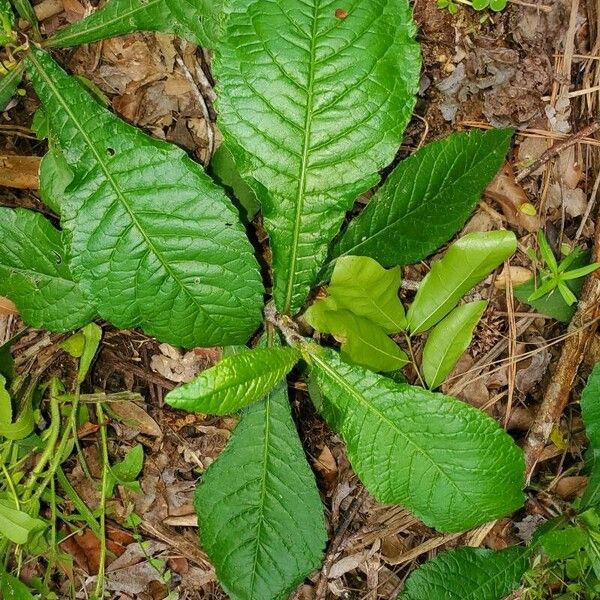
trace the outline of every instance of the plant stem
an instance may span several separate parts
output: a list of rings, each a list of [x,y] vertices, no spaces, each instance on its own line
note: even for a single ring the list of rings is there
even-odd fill
[[[108,473],[109,463],[106,426],[103,408],[100,402],[96,406],[96,412],[98,423],[100,427],[101,452],[102,456],[102,476],[100,506],[100,549],[99,564],[95,594],[96,600],[99,600],[104,597],[104,573],[106,562],[106,501],[108,482]]]
[[[409,335],[405,333],[405,341],[406,341],[410,356],[413,367],[414,368],[420,383],[423,388],[429,389],[425,383],[421,375],[420,370],[417,364],[412,345],[411,339]]]

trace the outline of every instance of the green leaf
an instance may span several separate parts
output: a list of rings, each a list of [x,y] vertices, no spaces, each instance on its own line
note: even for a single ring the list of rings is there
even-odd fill
[[[383,328],[363,317],[358,317],[348,310],[340,310],[333,297],[319,300],[308,309],[305,315],[305,320],[319,332],[332,334],[342,343],[341,352],[342,358],[348,362],[379,372],[391,372],[403,368],[409,361],[407,356],[393,340],[389,338]]]
[[[122,460],[110,467],[107,496],[111,497],[113,494],[114,485],[118,483],[134,491],[141,491],[137,479],[142,471],[144,462],[144,450],[142,444],[138,444],[130,449]]]
[[[92,323],[85,326],[82,331],[85,341],[82,354],[80,358],[77,379],[78,383],[83,383],[88,373],[94,358],[98,350],[102,337],[102,329],[94,323]]]
[[[571,556],[580,550],[588,543],[589,539],[588,533],[580,527],[567,527],[556,531],[551,531],[540,537],[539,541],[546,555],[552,560],[562,560]]]
[[[424,378],[430,388],[435,388],[441,385],[447,376],[452,370],[471,342],[474,330],[488,305],[486,300],[462,305],[456,308],[435,327],[429,335],[424,348],[422,367]]]
[[[467,234],[451,245],[442,259],[434,263],[430,271],[422,282],[407,315],[411,334],[423,333],[437,323],[453,309],[462,297],[514,253],[518,244],[515,235],[509,231],[494,231]]]
[[[590,443],[590,448],[596,450],[600,450],[600,362],[595,365],[583,391],[580,402],[583,421],[585,425],[586,433]]]
[[[500,129],[481,132],[458,133],[427,145],[413,155],[399,164],[359,217],[352,222],[332,251],[332,257],[354,254],[369,256],[385,266],[414,264],[431,254],[460,230],[479,201],[484,190],[494,177],[501,166],[510,145],[512,130]]]
[[[0,78],[0,111],[5,110],[11,100],[16,93],[18,88],[21,83],[24,71],[24,67],[23,63],[21,63],[12,69],[5,75]]]
[[[11,501],[0,499],[0,537],[4,537],[16,544],[23,545],[29,541],[31,535],[46,528],[46,523],[39,519],[34,518],[22,511],[16,509]]]
[[[18,579],[9,574],[4,572],[5,573],[0,573],[0,592],[4,600],[34,600],[34,597],[31,593],[26,585]]]
[[[21,209],[0,208],[0,294],[9,297],[17,306],[24,321],[34,327],[47,329],[53,331],[67,331],[83,326],[94,318],[96,312],[92,304],[75,281],[67,264],[67,258],[61,234],[51,223],[40,214]]]
[[[231,153],[223,143],[213,156],[210,165],[212,173],[216,178],[220,184],[231,189],[235,197],[239,202],[245,212],[247,221],[252,221],[261,208],[255,193],[242,178],[240,175]]]
[[[412,111],[419,82],[420,60],[414,25],[407,0],[351,1],[346,18],[336,18],[336,5],[318,0],[230,0],[226,31],[215,58],[214,73],[220,84],[218,103],[220,128],[243,177],[259,196],[273,252],[274,298],[281,313],[296,313],[304,303],[327,254],[327,248],[357,196],[377,184],[380,170],[393,160]]]
[[[15,24],[15,17],[9,0],[0,0],[0,20],[2,25],[5,32],[8,33]]]
[[[324,397],[322,412],[330,426],[341,435],[346,442],[350,461],[357,475],[379,502],[403,504],[429,525],[443,531],[458,531],[476,526],[508,514],[523,505],[524,462],[522,452],[510,437],[489,416],[454,398],[430,392],[418,387],[395,383],[389,379],[360,368],[346,365],[331,350],[311,346],[307,349],[313,373]]]
[[[406,582],[404,591],[397,600],[502,600],[518,587],[522,577],[529,566],[529,557],[525,548],[513,547],[500,551],[471,548],[462,548],[444,552],[411,573]]]
[[[12,4],[21,18],[30,23],[33,29],[33,36],[36,41],[41,40],[41,35],[38,20],[30,0],[12,0]]]
[[[117,118],[91,97],[76,79],[70,77],[42,50],[32,48],[27,59],[34,86],[42,102],[52,135],[57,141],[74,177],[61,198],[60,211],[70,250],[73,275],[96,303],[100,316],[120,328],[141,327],[148,334],[175,345],[189,347],[244,343],[260,323],[263,291],[258,265],[237,214],[222,190],[180,148],[148,136]]]
[[[490,0],[489,5],[492,10],[496,12],[500,12],[504,10],[508,4],[508,0]]]
[[[232,600],[284,600],[308,574],[320,566],[327,535],[324,526],[323,510],[313,474],[307,463],[291,414],[285,386],[281,384],[264,399],[245,410],[224,451],[209,468],[197,490],[195,505],[199,518],[201,541],[216,569],[219,580]]]
[[[265,396],[294,366],[300,358],[300,353],[292,348],[260,348],[247,352],[227,357],[223,359],[213,367],[203,372],[191,382],[183,385],[167,394],[165,401],[174,408],[208,414],[223,415],[235,412]]]
[[[327,289],[327,294],[333,298],[340,309],[345,309],[382,327],[386,333],[396,333],[406,328],[405,312],[398,296],[401,280],[400,267],[387,270],[382,267],[374,260],[368,257],[348,256],[340,259],[336,262],[330,284]]]
[[[218,37],[219,31],[214,26],[223,18],[222,1],[194,0],[110,0],[105,5],[84,19],[74,23],[54,34],[47,43],[47,47],[68,47],[97,41],[138,31],[150,31],[172,33],[199,45],[213,47],[215,41]]]
[[[0,374],[0,436],[10,440],[22,440],[32,433],[35,424],[34,419],[34,414],[30,402],[26,402],[17,420],[13,423],[13,415],[12,400],[7,388],[7,382],[4,376]]]

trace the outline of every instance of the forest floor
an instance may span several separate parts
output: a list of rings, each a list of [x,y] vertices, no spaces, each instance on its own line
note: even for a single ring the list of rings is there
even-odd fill
[[[437,7],[435,0],[415,0],[414,7],[425,64],[419,100],[401,152],[406,155],[426,142],[457,130],[509,125],[517,129],[506,168],[486,193],[465,231],[511,228],[519,236],[519,250],[508,267],[486,280],[474,293],[491,302],[470,348],[443,389],[494,416],[527,451],[531,475],[525,507],[512,516],[460,534],[441,535],[426,527],[402,507],[379,505],[365,493],[351,470],[342,444],[313,410],[301,382],[294,386],[293,412],[325,503],[330,542],[326,572],[314,574],[297,592],[297,599],[312,600],[320,577],[327,578],[327,597],[362,600],[395,599],[410,571],[442,549],[462,545],[501,549],[528,538],[538,522],[565,511],[587,482],[582,474],[585,439],[577,401],[587,374],[600,357],[600,339],[596,333],[600,297],[595,286],[584,287],[581,306],[570,325],[545,317],[513,298],[512,289],[533,267],[525,249],[533,246],[537,230],[543,227],[552,247],[600,244],[597,199],[600,176],[596,122],[600,109],[600,15],[597,0],[533,0],[533,5],[514,1],[501,13],[476,12],[462,5],[455,16]],[[135,443],[144,445],[146,459],[139,479],[140,493],[118,487],[107,505],[110,522],[106,585],[113,599],[226,599],[197,540],[197,523],[192,504],[195,481],[222,450],[236,423],[235,419],[174,412],[162,403],[165,393],[217,361],[219,349],[178,350],[133,331],[119,331],[105,324],[100,351],[85,384],[85,392],[125,393],[111,408],[108,449],[112,461],[120,460]],[[118,114],[155,136],[176,142],[206,166],[219,137],[215,127],[209,53],[161,34],[136,34],[55,53],[64,67],[91,80]],[[46,146],[31,131],[31,120],[39,102],[29,86],[0,118],[0,205],[44,209],[37,194],[37,166]],[[69,389],[75,377],[75,363],[59,346],[66,337],[29,329],[12,347],[18,368],[49,377],[56,374]],[[93,532],[84,528],[61,545],[61,550],[73,558],[55,582],[58,598],[87,597],[98,568],[100,544]],[[86,476],[75,453],[63,467],[69,480],[90,509],[98,507],[99,429],[93,418],[78,432],[91,477]],[[43,0],[43,28],[47,34],[86,15],[95,0]],[[18,316],[0,303],[0,345],[22,329]],[[520,590],[513,598],[553,598],[542,582],[536,590]],[[428,270],[427,262],[405,270],[405,279],[419,281]],[[33,560],[24,564],[22,577],[42,575],[43,563]],[[552,441],[540,447],[537,432],[550,426]],[[525,214],[522,204],[533,204],[536,214]],[[197,80],[196,63],[204,70],[205,80]],[[557,143],[559,153],[544,154]],[[537,170],[527,168],[539,158]]]

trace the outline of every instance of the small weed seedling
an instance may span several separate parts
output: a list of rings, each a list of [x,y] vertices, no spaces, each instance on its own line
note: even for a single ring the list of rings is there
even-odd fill
[[[506,157],[512,131],[458,133],[428,145],[395,167],[361,214],[343,225],[357,197],[380,184],[380,172],[394,160],[413,109],[420,76],[419,46],[407,0],[353,1],[347,10],[323,0],[230,0],[210,3],[199,0],[112,0],[87,18],[43,41],[28,3],[18,0],[13,5],[33,25],[31,42],[5,29],[13,65],[0,84],[7,95],[25,70],[42,104],[33,125],[50,146],[40,168],[40,195],[57,220],[27,210],[0,209],[0,292],[13,300],[27,324],[63,332],[80,328],[99,317],[121,328],[139,328],[162,341],[185,347],[228,346],[226,358],[165,398],[173,408],[217,415],[239,413],[239,422],[226,449],[201,478],[196,497],[202,542],[229,597],[240,600],[282,600],[321,563],[326,537],[321,498],[293,421],[285,377],[300,363],[319,412],[344,440],[355,473],[378,501],[405,505],[427,524],[443,532],[457,532],[505,516],[523,505],[524,464],[522,452],[492,418],[463,402],[436,391],[467,346],[487,303],[483,300],[461,304],[461,299],[516,250],[516,237],[508,231],[469,234],[456,241],[432,267],[407,311],[399,301],[400,269],[432,255],[461,229]],[[212,170],[228,187],[226,192],[178,147],[150,137],[118,118],[54,61],[49,51],[140,30],[165,31],[214,49],[219,121],[225,146]],[[259,261],[245,231],[258,208],[269,236],[273,287],[266,305]],[[122,463],[110,467],[104,455],[103,497],[116,482],[132,487],[142,457],[135,447]],[[341,354],[308,338],[306,324],[341,341]],[[424,385],[401,384],[399,372],[411,362]],[[413,340],[428,333],[421,362],[413,355]],[[311,291],[329,281],[324,296],[310,305]],[[16,22],[5,0],[0,0],[5,20]]]

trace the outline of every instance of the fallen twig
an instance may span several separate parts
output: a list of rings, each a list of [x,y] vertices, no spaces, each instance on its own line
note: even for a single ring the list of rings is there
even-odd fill
[[[526,466],[526,481],[529,482],[536,465],[540,459],[552,431],[568,404],[573,383],[588,346],[598,328],[598,319],[600,315],[600,277],[595,273],[587,277],[576,312],[568,327],[568,333],[572,333],[566,339],[553,376],[545,391],[544,397],[528,436],[524,447]],[[594,260],[600,260],[600,215],[598,215],[594,239]]]

